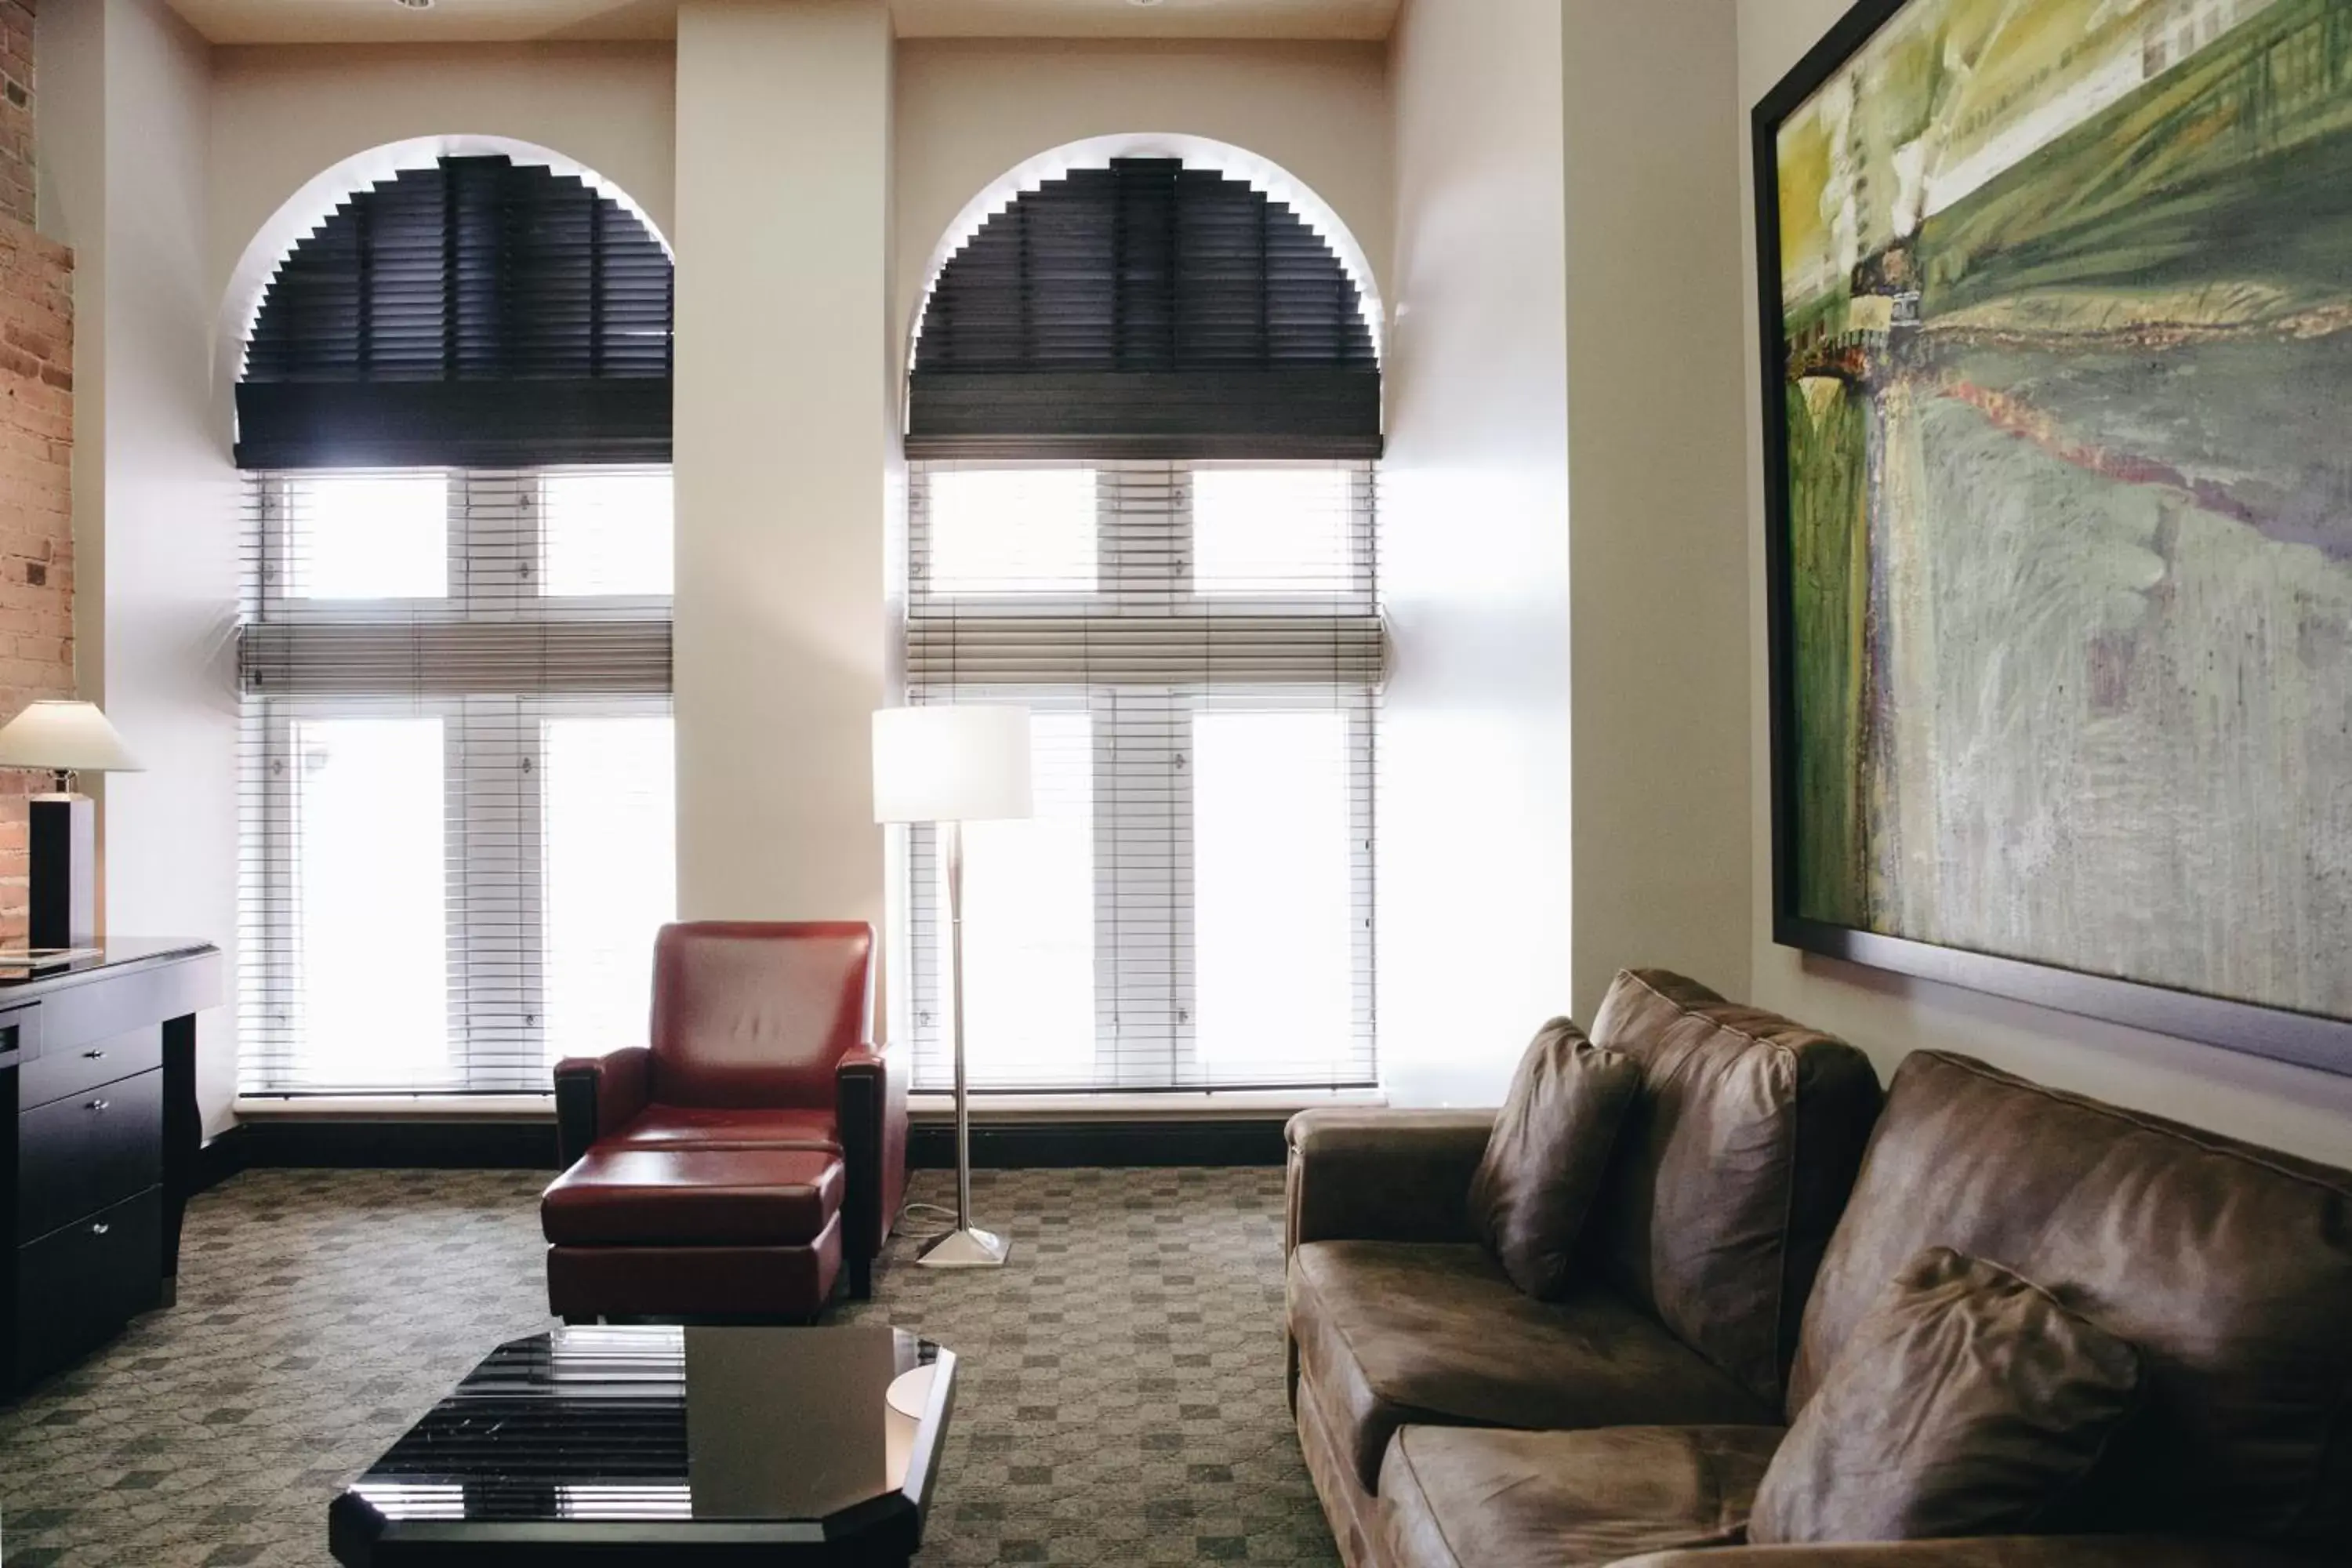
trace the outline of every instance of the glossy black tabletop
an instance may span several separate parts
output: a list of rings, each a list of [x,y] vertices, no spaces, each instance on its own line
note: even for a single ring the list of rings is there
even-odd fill
[[[887,1325],[833,1328],[570,1328],[502,1344],[336,1500],[330,1513],[331,1545],[339,1563],[467,1561],[494,1542],[503,1562],[556,1562],[592,1547],[599,1563],[628,1560],[616,1550],[640,1546],[646,1561],[694,1563],[702,1550],[717,1560],[800,1561],[898,1561],[916,1549],[952,1404],[953,1353]],[[928,1389],[910,1389],[920,1415],[901,1414],[885,1398],[893,1382],[922,1366],[933,1369]]]
[[[13,991],[42,982],[86,975],[153,961],[194,957],[215,952],[211,944],[197,939],[114,936],[89,948],[57,950],[31,950],[0,945],[0,986]]]

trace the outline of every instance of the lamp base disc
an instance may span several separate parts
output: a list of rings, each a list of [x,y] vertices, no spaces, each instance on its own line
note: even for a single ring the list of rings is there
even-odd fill
[[[1009,1252],[1009,1238],[973,1226],[952,1230],[928,1242],[918,1256],[918,1263],[926,1268],[992,1268],[1003,1266]]]
[[[927,1363],[917,1366],[897,1377],[886,1389],[886,1403],[891,1410],[904,1416],[918,1420],[923,1416],[928,1406],[936,1374],[936,1363]]]

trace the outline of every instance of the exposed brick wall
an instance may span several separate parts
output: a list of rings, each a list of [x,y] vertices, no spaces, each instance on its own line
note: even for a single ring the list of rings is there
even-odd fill
[[[27,226],[36,222],[36,194],[33,100],[34,81],[34,6],[30,0],[0,0],[0,213]]]
[[[72,437],[72,259],[69,250],[35,233],[33,7],[26,0],[0,0],[0,722],[37,698],[74,696],[73,582],[70,473]],[[0,771],[0,941],[22,942],[26,931],[26,795],[44,786],[35,775]]]

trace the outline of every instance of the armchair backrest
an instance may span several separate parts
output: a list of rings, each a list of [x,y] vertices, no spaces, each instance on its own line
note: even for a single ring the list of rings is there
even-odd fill
[[[836,1099],[835,1070],[840,1058],[872,1036],[874,930],[864,922],[709,922],[671,923],[659,931],[656,943],[651,1016],[652,1098],[664,1103],[714,1107],[831,1107]]]

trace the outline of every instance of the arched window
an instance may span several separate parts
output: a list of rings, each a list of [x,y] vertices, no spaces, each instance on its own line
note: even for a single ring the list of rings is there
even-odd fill
[[[1033,709],[1038,812],[1032,820],[966,826],[967,1041],[973,1082],[985,1088],[1102,1090],[1363,1085],[1374,1082],[1372,776],[1382,658],[1372,461],[1380,452],[1380,366],[1358,289],[1323,237],[1246,183],[1167,158],[1075,169],[1013,198],[945,262],[927,300],[911,356],[905,665],[910,702],[1007,701]],[[938,844],[919,826],[908,840],[909,989],[919,1085],[949,1078]]]
[[[670,673],[671,507],[669,469],[671,261],[635,214],[580,179],[502,157],[446,157],[352,194],[284,258],[259,304],[236,393],[248,545],[239,668],[244,693],[242,1089],[249,1094],[386,1090],[546,1091],[551,1058],[635,1042],[642,1027],[652,933],[675,900]]]

